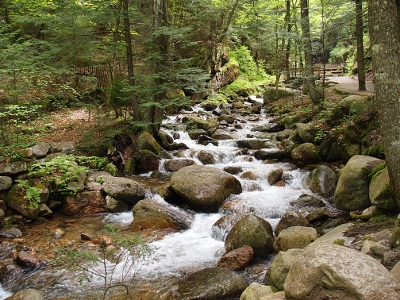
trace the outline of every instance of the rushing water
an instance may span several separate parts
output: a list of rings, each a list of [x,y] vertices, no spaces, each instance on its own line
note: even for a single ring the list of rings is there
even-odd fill
[[[255,159],[250,151],[243,154],[237,146],[236,141],[242,139],[255,139],[260,138],[257,133],[251,131],[252,127],[269,123],[269,119],[264,113],[254,116],[249,122],[248,117],[238,117],[242,128],[229,132],[234,138],[230,140],[219,141],[218,147],[211,144],[204,146],[190,139],[188,134],[183,130],[184,126],[180,121],[185,114],[184,112],[179,115],[168,117],[163,124],[164,130],[175,136],[180,135],[174,142],[186,144],[190,149],[174,152],[175,158],[191,158],[198,164],[202,164],[198,158],[199,152],[203,150],[213,154],[216,162],[213,166],[220,169],[230,166],[241,167],[241,172],[235,176],[240,180],[244,191],[239,195],[233,195],[228,199],[232,201],[235,212],[244,212],[253,213],[269,221],[272,226],[276,225],[282,215],[290,209],[290,202],[296,200],[302,193],[311,193],[304,183],[308,172],[295,168],[290,163],[276,162],[267,163]],[[217,232],[212,226],[219,218],[230,211],[221,210],[217,213],[196,213],[191,228],[181,232],[170,234],[150,244],[155,251],[154,259],[145,264],[141,269],[137,277],[144,280],[172,276],[179,276],[192,268],[211,266],[215,266],[218,260],[224,253],[224,239],[228,232]],[[74,286],[74,293],[79,292],[79,286],[70,275],[60,271],[57,281],[52,287],[44,287],[47,295],[71,294],[70,286]],[[111,214],[101,217],[102,223],[117,224],[123,227],[129,226],[133,219],[131,212],[116,214]],[[278,168],[282,168],[285,181],[285,186],[271,186],[267,180],[267,173]],[[190,114],[195,113],[206,118],[206,113],[198,106]],[[160,196],[149,191],[148,197],[166,203]],[[254,175],[252,180],[240,177],[250,170]],[[4,299],[8,294],[0,287],[0,299]],[[91,284],[101,285],[101,281],[94,280]],[[160,171],[166,172],[161,164]],[[120,272],[117,267],[115,273]],[[263,139],[268,139],[264,134]]]

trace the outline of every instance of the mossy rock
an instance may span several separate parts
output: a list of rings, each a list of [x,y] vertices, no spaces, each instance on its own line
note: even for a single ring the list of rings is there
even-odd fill
[[[8,206],[24,216],[25,217],[32,220],[36,219],[39,215],[39,204],[33,199],[28,199],[25,188],[18,184],[14,184],[8,192],[6,196]]]
[[[156,154],[158,154],[163,151],[163,149],[149,132],[145,131],[143,131],[138,137],[136,141],[139,150],[147,150],[152,152]]]

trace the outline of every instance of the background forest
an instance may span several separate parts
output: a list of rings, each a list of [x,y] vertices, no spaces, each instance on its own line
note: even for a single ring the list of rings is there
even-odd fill
[[[361,61],[369,64],[368,45],[368,23],[365,19],[356,32],[356,1],[334,0],[311,0],[308,8],[307,1],[225,0],[165,0],[145,1],[51,0],[47,1],[1,0],[0,5],[0,101],[1,105],[0,124],[1,143],[4,148],[27,141],[18,129],[21,124],[33,115],[71,106],[78,106],[90,110],[101,109],[110,111],[133,131],[146,129],[153,133],[158,130],[164,112],[206,97],[211,101],[224,101],[224,97],[256,93],[266,85],[281,86],[285,83],[294,86],[306,78],[312,77],[313,64],[339,63],[347,73],[356,72],[357,37],[365,47]],[[98,126],[107,124],[104,117]],[[308,12],[308,19],[302,14],[304,10]]]

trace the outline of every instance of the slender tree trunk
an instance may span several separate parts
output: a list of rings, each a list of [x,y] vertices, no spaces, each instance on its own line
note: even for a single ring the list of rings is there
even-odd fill
[[[290,0],[286,0],[286,4],[285,21],[286,26],[288,35],[285,51],[285,81],[289,81],[290,79],[290,64],[289,57],[290,59],[291,41],[290,34],[292,29],[291,18],[291,2]]]
[[[160,55],[161,59],[156,59],[154,68],[157,75],[154,80],[155,87],[159,86],[158,90],[162,92],[157,92],[155,96],[155,101],[161,103],[165,98],[165,94],[164,89],[160,87],[165,83],[165,79],[162,76],[163,68],[167,68],[168,50],[168,37],[163,34],[159,34],[157,38],[155,38],[155,44]],[[168,26],[167,14],[168,4],[168,0],[154,0],[153,5],[153,30],[156,31],[165,26]],[[150,112],[151,116],[152,128],[152,134],[155,135],[158,131],[161,125],[162,118],[163,114],[163,110],[159,106],[153,105]]]
[[[314,72],[313,68],[312,55],[311,34],[310,32],[309,9],[309,5],[308,0],[301,0],[300,4],[301,14],[301,21],[302,33],[304,49],[304,62],[305,64],[304,69],[303,92],[309,95],[311,99],[314,103],[318,103],[321,99],[321,95],[316,88],[315,83]]]
[[[400,124],[399,120],[400,112],[400,61],[399,57],[400,49],[400,26],[399,28],[400,17],[399,12],[400,4],[398,0],[369,0],[369,25],[375,86],[376,100],[378,108],[381,130],[391,185],[392,193],[398,204],[400,205]]]
[[[135,84],[134,75],[133,52],[131,34],[130,29],[129,6],[129,0],[122,0],[123,7],[124,23],[124,33],[126,48],[126,53],[128,72],[128,79],[129,85],[133,87]],[[134,91],[132,89],[131,94],[132,101],[133,119],[135,120],[139,120],[139,111],[138,102]]]
[[[356,0],[356,28],[355,32],[357,43],[357,56],[358,76],[359,90],[361,91],[365,91],[366,89],[365,73],[364,58],[363,34],[363,16],[362,1],[364,0]]]

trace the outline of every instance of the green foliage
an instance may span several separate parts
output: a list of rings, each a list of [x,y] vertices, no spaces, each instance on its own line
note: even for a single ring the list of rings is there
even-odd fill
[[[239,66],[240,78],[246,79],[251,82],[255,81],[256,82],[260,82],[268,80],[270,78],[265,72],[263,68],[258,66],[251,55],[249,49],[245,46],[241,46],[236,49],[230,51],[230,59],[235,63],[236,61]]]
[[[88,251],[83,247],[76,249],[65,247],[60,247],[56,250],[55,255],[54,263],[62,267],[81,272],[82,280],[89,280],[93,276],[103,278],[103,290],[102,299],[105,299],[108,291],[112,288],[122,286],[126,289],[127,294],[129,294],[129,284],[133,282],[137,274],[154,252],[152,248],[137,235],[125,235],[118,229],[110,225],[105,225],[99,236],[95,239],[99,240],[98,248]],[[122,266],[120,274],[116,274],[117,267]],[[112,240],[112,245],[107,243]]]
[[[0,134],[1,138],[0,145],[4,147],[10,146],[13,144],[15,146],[21,143],[26,143],[29,137],[30,137],[29,132],[26,136],[22,129],[26,127],[32,119],[36,118],[41,112],[41,106],[37,105],[30,105],[29,103],[26,105],[7,105],[0,109]]]
[[[41,201],[40,193],[38,188],[34,186],[31,186],[28,181],[20,179],[16,180],[15,180],[17,187],[22,188],[24,192],[24,196],[23,198],[28,201],[29,205],[33,208],[38,209]]]
[[[43,184],[53,193],[57,193],[64,196],[74,194],[76,194],[76,190],[70,186],[70,183],[77,182],[83,178],[85,178],[88,172],[88,167],[78,166],[76,157],[71,155],[62,155],[54,158],[49,161],[40,163],[34,164],[29,168],[28,178],[36,179],[40,179]]]

